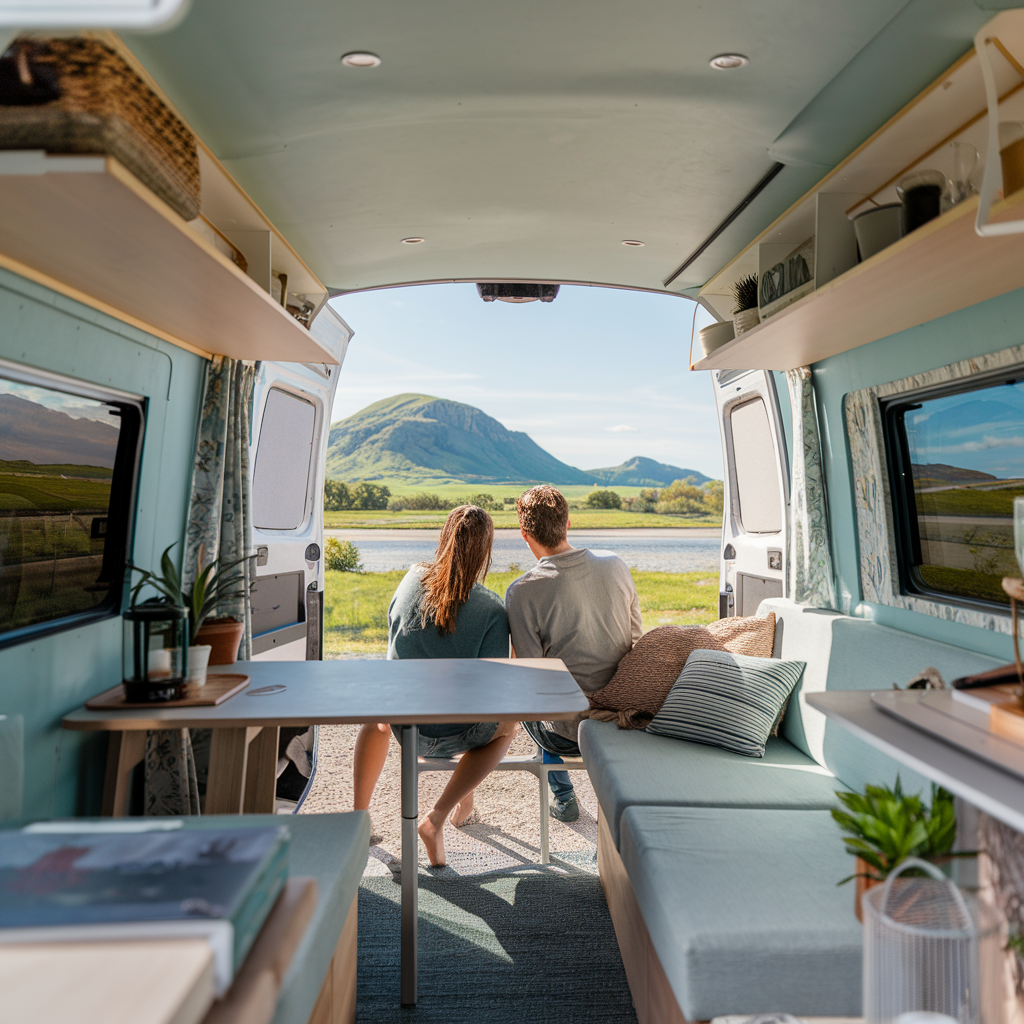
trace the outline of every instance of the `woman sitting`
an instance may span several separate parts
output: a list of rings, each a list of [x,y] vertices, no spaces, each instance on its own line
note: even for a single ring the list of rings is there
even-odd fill
[[[424,658],[507,658],[509,654],[509,627],[502,599],[482,585],[490,566],[494,527],[491,517],[477,506],[465,505],[452,510],[444,523],[434,561],[413,566],[396,589],[388,610],[389,659]],[[447,816],[457,828],[472,815],[475,789],[504,756],[518,726],[515,722],[471,724],[427,724],[419,726],[418,756],[441,759],[463,754],[434,807],[417,828],[432,866],[445,865],[443,829]],[[354,760],[354,809],[367,809],[385,762],[389,745],[389,727],[385,724],[362,725],[356,742]]]

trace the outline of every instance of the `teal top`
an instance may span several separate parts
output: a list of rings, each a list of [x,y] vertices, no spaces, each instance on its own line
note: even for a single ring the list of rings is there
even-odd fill
[[[449,634],[443,633],[431,622],[423,626],[421,616],[423,593],[421,581],[425,566],[417,565],[411,568],[397,588],[388,609],[388,659],[441,658],[509,658],[509,625],[503,602],[499,596],[478,583],[474,585],[466,602],[457,610],[455,631]],[[422,735],[436,737],[454,735],[466,730],[468,726],[462,723],[424,725],[419,728]]]

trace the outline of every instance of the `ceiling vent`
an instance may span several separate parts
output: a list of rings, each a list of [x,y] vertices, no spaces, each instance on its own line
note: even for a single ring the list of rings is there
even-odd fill
[[[522,303],[535,301],[550,302],[558,295],[559,285],[555,285],[531,283],[486,283],[477,285],[478,293],[485,303],[497,300],[514,303]]]

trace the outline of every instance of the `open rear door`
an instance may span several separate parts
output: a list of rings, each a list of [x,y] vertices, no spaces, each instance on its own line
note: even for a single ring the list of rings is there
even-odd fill
[[[714,371],[713,375],[724,450],[724,507],[720,585],[720,617],[754,615],[763,598],[784,596],[788,593],[787,566],[789,507],[789,476],[785,440],[774,381],[769,371]]]
[[[338,365],[264,362],[259,368],[254,395],[251,446],[253,541],[256,548],[256,582],[252,594],[253,659],[318,660],[322,657],[323,559],[323,489],[330,414],[342,362],[353,332],[328,304],[313,321],[310,332],[336,357]]]

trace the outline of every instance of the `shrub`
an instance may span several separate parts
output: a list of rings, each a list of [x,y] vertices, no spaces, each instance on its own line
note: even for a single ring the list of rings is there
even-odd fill
[[[710,515],[722,515],[724,510],[724,485],[722,480],[713,480],[703,484],[704,496],[704,504],[706,513]]]
[[[456,498],[452,507],[465,504],[474,505],[488,511],[502,511],[504,507],[503,501],[496,501],[492,495],[487,493],[477,493],[464,498]]]
[[[388,505],[389,510],[395,511],[412,510],[446,510],[451,507],[450,502],[433,493],[420,492],[391,499]]]
[[[360,561],[360,554],[357,547],[350,541],[342,541],[334,537],[328,537],[325,542],[325,569],[332,571],[363,572],[363,567]]]
[[[502,505],[510,505],[514,506],[516,504],[517,498],[516,496],[505,496],[502,500]]]
[[[619,494],[612,490],[596,490],[587,495],[586,504],[589,508],[604,509],[622,509],[623,501]]]
[[[324,486],[324,511],[337,511],[348,510],[352,508],[352,495],[346,483],[337,480],[327,479]]]
[[[651,513],[655,512],[657,503],[659,499],[660,493],[657,489],[642,489],[637,497],[629,497],[623,500],[623,507],[628,511],[643,513]]]
[[[704,491],[696,485],[694,477],[688,477],[682,480],[676,480],[667,488],[662,491],[655,510],[660,513],[668,513],[694,515],[703,514],[705,510],[704,499]]]
[[[355,510],[384,510],[388,508],[388,504],[391,494],[388,487],[367,482],[361,482],[356,485],[352,493],[352,501],[351,508]]]

